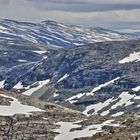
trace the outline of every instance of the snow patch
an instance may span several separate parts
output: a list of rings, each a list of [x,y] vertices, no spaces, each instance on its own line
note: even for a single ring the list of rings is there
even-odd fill
[[[111,98],[109,99],[102,103],[102,102],[88,106],[86,108],[83,112],[84,114],[88,116],[91,115],[97,114],[98,112],[99,111],[110,104],[113,98]],[[94,113],[90,114],[88,112],[92,110],[94,110]]]
[[[58,122],[57,125],[60,125],[60,128],[54,130],[54,132],[56,132],[60,133],[60,134],[56,136],[54,140],[72,140],[74,139],[84,137],[82,138],[86,137],[90,137],[94,135],[99,132],[100,132],[104,131],[102,129],[103,126],[111,126],[118,127],[119,125],[120,124],[115,124],[111,123],[115,120],[108,120],[106,121],[101,124],[93,124],[88,126],[82,130],[78,130],[72,131],[70,132],[71,129],[75,128],[79,128],[82,126],[78,124],[75,123],[77,122]]]
[[[72,43],[77,46],[84,45],[83,43]]]
[[[59,96],[59,93],[58,95],[55,91],[53,95],[54,98],[58,96]]]
[[[140,86],[136,86],[138,87],[132,89],[132,90],[137,92],[140,91]]]
[[[38,50],[34,51],[32,51],[41,55],[47,52],[46,50],[44,51],[40,50],[36,51]]]
[[[38,90],[49,83],[51,81],[49,80],[42,80],[44,81],[39,81],[38,84],[40,84],[36,87],[31,88],[28,90],[22,93],[24,95],[30,96],[31,95],[36,91]]]
[[[0,26],[0,32],[3,33],[10,33],[6,30],[8,29],[2,26]]]
[[[130,92],[123,92],[117,97],[119,98],[114,99],[113,97],[109,99],[102,103],[103,102],[99,102],[99,103],[88,106],[86,108],[83,112],[84,114],[88,116],[96,114],[105,107],[109,106],[110,105],[115,101],[120,100],[113,105],[107,110],[102,112],[101,114],[102,116],[107,115],[110,113],[110,110],[115,109],[120,106],[124,106],[125,107],[133,104],[134,102],[134,100],[140,100],[140,96],[138,96],[134,94],[132,95],[128,93]],[[120,114],[121,115],[125,112],[118,113],[120,112],[114,114],[112,115],[116,116]],[[94,112],[93,113],[89,113],[89,111],[91,111],[94,110]]]
[[[23,89],[24,88],[21,82],[18,83],[12,88],[17,89]]]
[[[4,86],[5,80],[1,81],[0,82],[0,88],[4,88]]]
[[[65,100],[68,101],[72,104],[78,101],[77,99],[78,99],[84,96],[86,94],[84,93],[80,93],[80,94],[73,96]]]
[[[70,74],[66,74],[56,82],[58,83],[62,81],[68,77],[69,75]]]
[[[23,63],[27,62],[27,60],[18,60],[18,62],[22,62]]]
[[[119,61],[120,64],[122,64],[135,61],[137,62],[140,61],[140,52],[134,52],[127,57]]]
[[[86,93],[87,96],[91,95],[92,97],[94,94],[94,92],[98,91],[102,88],[108,86],[108,85],[113,83],[119,79],[121,78],[119,77],[116,78],[110,81],[105,83],[106,84],[102,84],[97,87],[94,88],[90,93]]]
[[[124,112],[118,112],[116,113],[110,116],[115,117],[125,114],[124,113]]]
[[[77,95],[75,95],[65,100],[68,101],[72,104],[78,101],[78,99],[84,96],[84,95],[89,96],[91,95],[92,96],[95,94],[93,93],[99,90],[104,87],[108,86],[108,85],[113,83],[117,80],[121,78],[119,77],[116,78],[110,81],[105,83],[106,84],[102,84],[97,87],[94,88],[91,92],[87,93],[80,93]]]
[[[111,107],[111,109],[114,109],[118,107],[119,106],[124,106],[122,105],[127,106],[133,104],[133,102],[131,102],[131,99],[135,99],[133,98],[137,95],[132,95],[127,92],[123,92],[119,95],[118,99],[120,99],[116,104]]]
[[[45,111],[38,108],[31,106],[21,104],[16,98],[9,96],[5,96],[7,95],[0,94],[0,96],[7,98],[9,98],[13,100],[9,102],[11,102],[10,106],[0,105],[0,115],[3,116],[11,116],[15,114],[32,114],[29,112],[43,112]]]

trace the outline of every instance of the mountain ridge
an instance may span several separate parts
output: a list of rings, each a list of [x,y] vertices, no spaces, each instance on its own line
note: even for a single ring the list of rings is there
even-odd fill
[[[5,36],[5,42],[6,40],[6,36],[8,37],[7,39],[12,45],[12,41],[14,41],[14,44],[23,43],[30,44],[34,44],[50,46],[63,47],[69,47],[78,45],[82,45],[95,42],[118,40],[122,40],[131,39],[135,37],[130,35],[120,33],[115,31],[108,30],[101,28],[84,28],[72,25],[67,25],[53,21],[43,21],[39,23],[24,22],[20,22],[12,20],[0,20],[0,28],[1,36],[0,40],[4,39]],[[16,41],[15,39],[16,36]]]

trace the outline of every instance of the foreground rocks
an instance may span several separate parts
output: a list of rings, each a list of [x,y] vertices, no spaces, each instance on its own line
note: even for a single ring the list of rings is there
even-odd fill
[[[79,112],[64,108],[57,105],[52,104],[43,102],[36,99],[20,95],[17,95],[13,93],[6,93],[2,91],[1,90],[0,95],[5,95],[11,97],[11,96],[15,97],[19,100],[24,104],[37,107],[44,110],[44,112],[33,112],[29,114],[16,114],[12,116],[0,116],[0,140],[47,140],[53,140],[56,134],[53,130],[56,126],[55,123],[59,121],[76,121],[76,120],[85,118],[86,117]],[[7,106],[9,106],[9,103],[10,102],[6,101],[7,102]],[[5,98],[5,100],[9,100],[8,98]]]
[[[125,115],[115,118],[114,122],[115,121],[120,123],[120,126],[118,127],[108,126],[104,126],[101,128],[105,131],[95,134],[95,135],[91,137],[75,139],[76,140],[140,140],[140,115],[136,114],[131,115],[129,114],[130,115]]]

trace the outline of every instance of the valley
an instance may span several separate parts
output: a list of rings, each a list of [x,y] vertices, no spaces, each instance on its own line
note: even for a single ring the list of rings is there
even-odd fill
[[[11,20],[0,20],[0,140],[7,140],[79,140],[139,140],[140,136],[140,41],[139,37],[133,34],[121,33],[97,27],[98,28],[84,28],[72,25],[67,25],[49,20],[38,23],[22,22]]]

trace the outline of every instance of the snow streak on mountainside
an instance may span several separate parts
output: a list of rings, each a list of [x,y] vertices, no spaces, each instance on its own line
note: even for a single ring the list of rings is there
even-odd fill
[[[123,92],[116,98],[111,98],[105,101],[106,102],[101,102],[93,105],[87,106],[83,113],[87,115],[94,115],[101,111],[102,110],[102,111],[101,115],[108,115],[111,111],[112,110],[117,108],[118,107],[123,107],[121,106],[127,107],[135,103],[136,100],[140,100],[140,95],[138,96],[134,94],[132,95],[127,92]],[[112,116],[116,116],[124,114],[124,110],[122,110],[116,113],[112,114]],[[91,114],[92,110],[94,110],[94,113],[92,114],[92,112]],[[137,104],[138,109],[139,108],[139,104]],[[103,110],[101,109],[105,109]]]
[[[121,64],[127,63],[135,61],[140,61],[140,52],[135,52],[131,54],[127,57],[119,61],[120,65]]]

